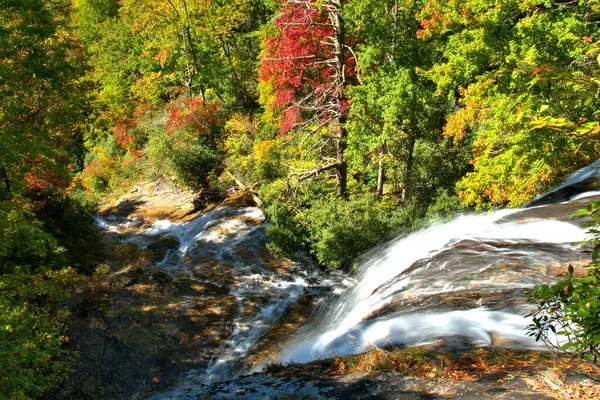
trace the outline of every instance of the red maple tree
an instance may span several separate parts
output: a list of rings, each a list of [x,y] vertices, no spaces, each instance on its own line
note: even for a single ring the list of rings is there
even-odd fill
[[[280,0],[283,4],[281,11],[274,24],[278,33],[264,40],[264,56],[261,64],[260,79],[271,83],[274,94],[274,101],[270,106],[282,114],[281,132],[285,133],[293,129],[306,130],[308,137],[328,125],[330,134],[320,140],[324,142],[334,140],[336,149],[335,162],[310,170],[299,172],[300,180],[308,178],[326,170],[335,170],[337,180],[337,195],[344,196],[346,189],[347,168],[344,156],[346,133],[345,124],[349,102],[345,94],[345,88],[350,79],[354,78],[356,62],[345,42],[342,0]]]

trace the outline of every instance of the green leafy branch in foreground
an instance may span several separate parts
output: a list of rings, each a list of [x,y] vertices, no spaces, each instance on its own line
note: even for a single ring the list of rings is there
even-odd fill
[[[569,265],[568,276],[564,279],[552,285],[541,285],[535,287],[527,293],[529,301],[537,306],[537,311],[527,316],[533,318],[533,324],[529,325],[527,330],[529,336],[534,336],[537,341],[542,341],[551,349],[558,352],[570,352],[573,356],[591,360],[596,364],[600,364],[600,201],[592,201],[586,209],[582,209],[573,214],[571,218],[587,217],[592,219],[592,224],[588,232],[592,237],[587,241],[593,246],[592,261],[587,267],[587,275],[583,277],[574,277],[574,267]]]

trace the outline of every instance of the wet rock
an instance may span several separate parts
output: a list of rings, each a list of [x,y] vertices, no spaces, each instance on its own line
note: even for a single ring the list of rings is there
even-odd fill
[[[600,159],[590,165],[580,169],[567,177],[560,186],[532,200],[526,207],[531,207],[564,202],[581,193],[600,190]]]
[[[555,280],[567,274],[568,265],[573,265],[579,274],[584,273],[584,266],[590,263],[589,254],[582,249],[575,249],[567,245],[526,241],[461,240],[450,245],[431,257],[416,262],[397,276],[376,289],[374,293],[390,299],[389,304],[382,309],[375,311],[369,318],[398,310],[406,309],[410,306],[412,311],[458,309],[485,307],[492,309],[509,308],[525,303],[523,288]]]
[[[106,206],[101,209],[101,215],[115,217],[119,219],[126,219],[143,221],[143,226],[147,226],[158,219],[167,219],[176,220],[183,219],[193,214],[196,208],[194,203],[195,195],[192,191],[167,180],[157,180],[159,181],[143,182],[138,184],[116,202]]]
[[[152,399],[156,400],[222,399],[229,398],[253,400],[258,399],[405,399],[425,399],[456,398],[477,400],[482,399],[506,399],[525,398],[533,400],[543,400],[556,398],[542,392],[533,390],[524,379],[500,380],[493,382],[458,381],[443,379],[409,377],[387,372],[359,373],[341,377],[305,376],[277,376],[255,375],[238,378],[225,383],[209,385],[163,394]]]
[[[202,215],[180,214],[186,199],[169,203],[172,198],[169,193],[163,193],[161,184],[153,186],[144,184],[133,190],[114,206],[105,210],[101,224],[109,233],[115,252],[112,271],[89,292],[89,301],[80,306],[79,319],[72,320],[72,344],[80,349],[81,355],[76,371],[64,385],[57,397],[61,399],[82,398],[106,399],[121,398],[145,398],[154,393],[159,393],[190,376],[192,380],[205,380],[208,368],[215,377],[233,376],[249,365],[244,360],[250,347],[273,327],[303,293],[306,283],[295,274],[292,262],[271,256],[265,247],[269,240],[262,226],[265,217],[259,209],[252,207],[239,208],[229,205],[213,209]],[[246,205],[243,198],[233,199],[231,204]],[[166,217],[175,218],[170,221],[159,220]],[[298,323],[303,320],[297,312]]]
[[[167,236],[165,237],[159,237],[154,239],[150,239],[151,243],[146,246],[146,249],[152,253],[153,257],[153,261],[158,261],[163,260],[169,251],[174,251],[178,249],[180,245],[180,243],[178,239],[172,236]]]
[[[535,207],[525,208],[518,212],[505,217],[498,220],[498,224],[520,222],[528,222],[546,220],[553,220],[568,221],[574,224],[581,224],[591,220],[587,219],[583,219],[569,220],[570,216],[578,210],[587,207],[592,197],[588,198],[584,198],[572,201],[567,203],[553,204],[542,207]]]

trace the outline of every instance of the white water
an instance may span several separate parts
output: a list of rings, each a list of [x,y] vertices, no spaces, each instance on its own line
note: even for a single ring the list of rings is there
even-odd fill
[[[166,220],[158,220],[142,233],[131,233],[130,229],[138,226],[140,221],[133,219],[121,221],[113,217],[96,217],[97,224],[106,231],[117,234],[122,234],[123,239],[137,243],[143,248],[162,238],[175,238],[179,245],[174,249],[168,250],[164,258],[154,265],[171,272],[181,272],[192,279],[197,279],[192,271],[199,266],[194,263],[186,261],[187,257],[205,253],[215,260],[228,260],[234,264],[229,271],[222,271],[234,276],[235,282],[231,284],[229,294],[235,296],[239,312],[232,320],[233,331],[212,362],[205,371],[190,371],[186,380],[193,384],[197,382],[205,383],[232,377],[239,372],[243,364],[239,361],[244,359],[252,345],[280,318],[283,313],[303,295],[308,284],[304,276],[284,277],[258,262],[249,264],[236,251],[236,246],[243,244],[246,249],[256,247],[265,234],[260,225],[249,221],[264,221],[265,217],[260,209],[253,207],[239,209],[230,207],[222,207],[206,213],[190,221],[177,223]],[[252,313],[242,311],[245,304],[256,304],[256,311]],[[221,286],[218,277],[207,282]]]
[[[492,310],[481,307],[457,310],[453,309],[442,310],[384,314],[372,320],[364,321],[373,311],[379,310],[400,294],[448,293],[467,289],[475,281],[457,282],[452,280],[455,271],[444,270],[444,265],[428,265],[431,274],[423,274],[415,287],[415,277],[399,275],[420,260],[428,259],[447,250],[460,240],[546,243],[568,247],[585,239],[585,230],[566,222],[547,220],[528,222],[498,222],[504,218],[521,210],[503,210],[488,214],[460,217],[449,223],[438,225],[380,246],[366,254],[350,289],[343,289],[339,283],[322,280],[321,284],[335,286],[333,293],[342,293],[337,300],[321,308],[313,318],[317,323],[302,330],[298,338],[287,346],[281,358],[285,361],[303,362],[329,356],[359,353],[373,346],[401,345],[412,346],[437,343],[448,338],[467,339],[470,344],[489,346],[497,345],[523,349],[540,349],[540,345],[525,335],[524,328],[530,323],[515,309]],[[126,234],[125,238],[146,246],[159,237],[174,237],[180,243],[156,265],[171,271],[183,271],[193,278],[193,266],[184,261],[191,256],[208,253],[218,259],[234,260],[235,284],[228,293],[237,299],[239,314],[232,320],[233,332],[206,370],[190,371],[175,391],[156,397],[158,399],[176,397],[188,388],[234,377],[242,371],[243,363],[252,347],[312,284],[297,272],[284,278],[263,266],[245,263],[236,252],[237,246],[254,247],[253,234],[264,235],[259,225],[244,223],[244,218],[264,221],[261,210],[251,207],[235,211],[235,219],[230,214],[231,208],[223,207],[185,223],[157,221],[142,234]],[[489,279],[483,274],[479,282],[488,290],[528,287],[532,282],[521,280],[503,282]],[[98,218],[98,225],[110,232],[119,233],[138,226],[140,221],[130,220],[117,224],[116,220]],[[248,304],[256,304],[256,311],[251,314],[241,311]],[[477,273],[484,273],[488,266],[477,268]],[[595,192],[580,195],[575,198],[599,194]],[[496,256],[492,247],[489,256]]]
[[[529,323],[520,315],[483,309],[477,309],[432,313],[420,313],[367,323],[361,323],[367,316],[390,301],[390,294],[398,291],[409,284],[410,278],[400,279],[385,290],[375,292],[379,287],[391,281],[415,262],[432,256],[444,250],[448,244],[463,239],[483,239],[565,244],[581,242],[586,238],[586,231],[570,223],[550,220],[516,223],[497,223],[500,219],[521,210],[502,210],[488,214],[459,217],[451,222],[435,226],[389,243],[370,252],[359,267],[356,285],[343,295],[337,302],[315,317],[316,323],[309,332],[304,331],[301,338],[292,343],[283,355],[284,361],[302,362],[334,355],[343,355],[361,352],[373,345],[380,346],[391,343],[412,346],[429,343],[443,337],[467,337],[474,343],[492,345],[494,336],[501,336],[506,341],[513,341],[516,348],[539,348],[538,344],[525,335],[524,329]]]

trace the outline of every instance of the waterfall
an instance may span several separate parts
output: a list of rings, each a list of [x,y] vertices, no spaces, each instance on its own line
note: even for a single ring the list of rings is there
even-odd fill
[[[179,399],[193,393],[200,393],[213,382],[226,381],[242,374],[259,370],[265,365],[247,363],[256,344],[285,316],[288,309],[307,293],[320,299],[319,305],[291,339],[281,338],[275,347],[281,362],[303,362],[330,357],[359,353],[374,347],[425,345],[446,348],[485,346],[538,350],[544,347],[525,334],[525,329],[530,322],[525,316],[533,310],[524,295],[524,289],[558,280],[571,263],[580,271],[590,260],[580,244],[587,238],[587,230],[567,218],[575,211],[587,205],[590,196],[599,197],[599,192],[582,193],[585,185],[575,182],[576,187],[562,185],[553,195],[563,201],[541,197],[525,209],[508,209],[473,215],[462,215],[447,223],[441,223],[378,246],[361,257],[351,280],[337,274],[327,275],[296,264],[282,271],[272,267],[264,249],[268,241],[263,224],[265,217],[258,208],[221,207],[186,222],[156,221],[143,232],[135,219],[121,221],[98,218],[97,223],[108,232],[147,247],[160,240],[177,244],[168,248],[154,265],[174,275],[215,285],[235,302],[235,312],[227,316],[230,332],[218,347],[206,350],[212,359],[206,365],[188,372],[172,390],[152,399]],[[588,174],[580,174],[585,180],[596,179]]]
[[[324,305],[313,317],[313,324],[302,330],[288,346],[282,357],[286,362],[303,362],[326,357],[359,353],[373,346],[402,345],[413,346],[431,343],[442,338],[466,338],[473,344],[492,345],[495,338],[500,337],[513,348],[537,348],[541,346],[525,335],[524,328],[530,323],[522,317],[529,310],[525,304],[518,310],[491,310],[484,307],[455,310],[411,311],[410,307],[369,320],[371,314],[386,307],[398,297],[412,296],[417,302],[426,295],[464,291],[473,287],[484,293],[521,289],[545,282],[544,278],[526,277],[506,282],[501,273],[494,278],[478,278],[486,269],[497,268],[503,262],[514,259],[552,262],[560,259],[562,252],[570,251],[586,238],[586,230],[569,222],[554,220],[520,220],[514,216],[523,210],[514,209],[498,211],[480,215],[461,216],[450,222],[431,227],[403,238],[396,239],[369,252],[359,266],[356,276],[356,284],[333,303]],[[462,251],[464,259],[473,254],[482,264],[462,265],[460,260],[452,259],[452,253]],[[453,263],[451,271],[447,269],[447,262]]]
[[[265,217],[261,210],[255,207],[240,208],[224,206],[205,213],[189,221],[179,222],[156,220],[147,229],[140,231],[132,228],[138,227],[143,221],[134,218],[122,220],[114,217],[96,217],[97,224],[107,232],[117,236],[119,240],[133,242],[144,248],[150,249],[154,243],[167,239],[176,244],[167,250],[161,258],[154,262],[154,267],[162,269],[177,278],[183,277],[217,286],[224,289],[228,296],[235,299],[236,311],[227,322],[231,327],[231,334],[220,347],[210,350],[215,354],[206,369],[189,371],[187,381],[204,383],[228,379],[242,372],[245,366],[243,362],[253,344],[265,334],[304,293],[310,279],[307,273],[296,272],[296,265],[290,265],[288,274],[271,269],[268,261],[263,256],[264,246],[268,241],[263,225]],[[205,273],[209,262],[217,263],[218,268],[210,273]]]

